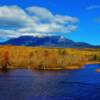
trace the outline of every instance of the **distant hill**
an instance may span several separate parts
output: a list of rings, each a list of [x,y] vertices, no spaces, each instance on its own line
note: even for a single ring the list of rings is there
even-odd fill
[[[59,47],[74,48],[99,48],[100,46],[95,46],[87,43],[81,42],[75,42],[69,39],[59,36],[49,36],[41,37],[27,36],[22,36],[20,37],[11,39],[5,42],[1,43],[0,44],[1,45],[11,45],[26,46],[38,46],[53,47]]]

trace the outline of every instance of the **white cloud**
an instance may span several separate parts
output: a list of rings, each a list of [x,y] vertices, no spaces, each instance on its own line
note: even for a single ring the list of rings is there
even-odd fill
[[[54,21],[59,24],[65,24],[74,23],[78,22],[78,19],[74,17],[68,16],[67,16],[58,15],[54,16]]]
[[[89,6],[85,9],[89,10],[92,10],[100,8],[100,5],[90,5],[92,6]]]
[[[18,37],[24,35],[29,35],[38,36],[36,35],[42,36],[49,35],[53,35],[58,33],[62,35],[62,34],[72,32],[76,30],[77,29],[77,25],[76,24],[78,21],[79,20],[75,17],[59,15],[60,14],[55,14],[55,15],[51,13],[48,9],[40,7],[29,7],[25,9],[23,9],[17,6],[1,6],[0,9],[0,37],[5,37],[9,38],[14,37]]]
[[[29,13],[34,15],[35,16],[39,17],[41,19],[47,20],[48,19],[49,20],[53,18],[53,15],[52,14],[48,9],[40,7],[32,6],[34,7],[29,7],[26,9]]]
[[[16,30],[11,30],[7,29],[9,30],[0,29],[0,37],[10,38],[22,36],[20,35],[23,35]]]
[[[34,20],[31,19],[30,16],[27,15],[24,10],[16,6],[1,6],[0,9],[0,25],[5,26],[11,27],[9,26],[14,27],[24,27],[28,25],[28,27],[31,23],[32,21],[34,24]]]

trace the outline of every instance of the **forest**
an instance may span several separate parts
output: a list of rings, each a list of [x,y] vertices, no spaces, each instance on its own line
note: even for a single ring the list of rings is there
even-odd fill
[[[33,47],[19,46],[15,46],[7,45],[5,46],[0,46],[0,69],[14,69],[19,68],[17,69],[23,68],[27,69],[40,70],[53,70],[76,69],[82,68],[85,65],[83,64],[100,63],[100,49],[94,48],[93,49],[87,48],[82,49],[68,48],[55,48],[39,47]]]

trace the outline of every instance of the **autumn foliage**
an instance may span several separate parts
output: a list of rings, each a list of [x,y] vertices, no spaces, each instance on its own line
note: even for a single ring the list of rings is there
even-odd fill
[[[17,46],[0,46],[0,68],[20,68],[37,69],[51,70],[64,69],[74,69],[81,68],[84,64],[89,63],[99,63],[100,61],[100,49],[79,49],[63,48],[53,48],[37,47],[33,47]]]

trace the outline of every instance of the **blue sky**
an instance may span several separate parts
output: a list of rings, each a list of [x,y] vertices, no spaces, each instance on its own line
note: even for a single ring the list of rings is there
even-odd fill
[[[100,1],[98,0],[1,0],[0,3],[0,41],[3,41],[17,36],[26,35],[50,35],[62,35],[66,37],[75,41],[80,41],[85,42],[96,45],[100,45]],[[34,22],[34,26],[33,24]]]

